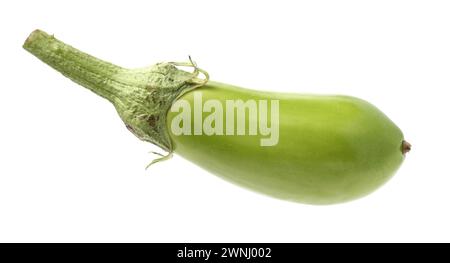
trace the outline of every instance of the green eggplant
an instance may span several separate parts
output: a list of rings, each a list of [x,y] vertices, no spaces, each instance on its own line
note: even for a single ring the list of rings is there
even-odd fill
[[[62,42],[40,30],[35,30],[25,41],[24,48],[62,74],[106,99],[112,103],[128,129],[140,139],[156,145],[169,153],[151,163],[167,159],[173,152],[228,181],[255,191],[281,199],[310,204],[331,204],[349,201],[367,195],[382,185],[393,176],[412,146],[404,140],[401,130],[384,114],[374,106],[364,100],[347,96],[308,95],[257,91],[211,81],[208,74],[191,61],[187,63],[159,63],[150,67],[134,69],[126,69],[90,56]],[[193,67],[191,72],[180,69],[180,65]]]

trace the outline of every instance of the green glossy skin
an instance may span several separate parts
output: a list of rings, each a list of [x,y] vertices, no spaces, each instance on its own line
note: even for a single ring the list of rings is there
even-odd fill
[[[247,135],[241,136],[174,135],[168,126],[175,152],[203,168],[231,182],[268,195],[287,200],[313,204],[330,204],[348,201],[369,194],[387,181],[399,167],[404,157],[401,150],[403,136],[399,128],[380,111],[368,102],[356,98],[344,96],[325,96],[273,93],[255,91],[211,82],[197,90],[203,94],[203,101],[210,99],[220,100],[224,104],[227,99],[255,100],[268,99],[278,99],[280,112],[279,121],[279,142],[276,146],[261,147],[259,143],[260,137]],[[188,101],[193,109],[193,92],[189,92],[180,98]],[[167,118],[168,125],[178,113],[169,111]]]

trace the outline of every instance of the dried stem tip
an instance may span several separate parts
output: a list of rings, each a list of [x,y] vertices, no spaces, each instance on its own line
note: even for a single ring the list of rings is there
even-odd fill
[[[411,144],[404,140],[402,142],[401,150],[402,148],[402,153],[404,154],[408,153],[411,149],[412,145],[411,147]]]

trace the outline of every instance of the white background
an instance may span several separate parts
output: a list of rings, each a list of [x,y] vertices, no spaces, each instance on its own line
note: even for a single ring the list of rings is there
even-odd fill
[[[0,115],[0,241],[187,242],[241,242],[450,241],[449,96],[450,80],[450,4],[446,1],[122,1],[1,1],[0,8],[1,39],[0,44]],[[110,104],[65,78],[22,49],[21,45],[31,31],[38,27],[88,53],[126,67],[140,67],[163,61],[184,61],[190,55],[218,81],[264,90],[352,95],[366,99],[380,108],[401,128],[413,147],[396,176],[372,195],[353,202],[331,206],[311,206],[276,200],[227,183],[177,156],[146,171],[144,167],[154,157],[147,152],[156,148],[140,141],[128,132]]]

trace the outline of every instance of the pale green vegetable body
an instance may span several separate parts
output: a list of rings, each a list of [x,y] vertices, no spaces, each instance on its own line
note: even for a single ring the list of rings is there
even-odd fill
[[[365,195],[375,190],[390,178],[401,164],[404,157],[401,150],[403,138],[402,132],[385,115],[372,105],[360,99],[344,96],[321,96],[263,92],[239,88],[224,84],[210,82],[199,89],[205,102],[209,99],[220,100],[224,106],[226,100],[279,100],[279,143],[273,146],[264,147],[260,146],[260,136],[243,135],[239,136],[171,135],[175,152],[211,172],[234,183],[278,198],[313,204],[325,204],[348,201]],[[189,102],[194,109],[194,92],[189,92],[180,98]],[[178,114],[177,112],[168,112],[168,124]]]

